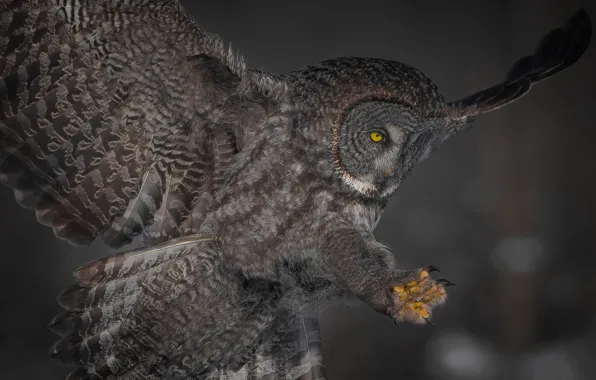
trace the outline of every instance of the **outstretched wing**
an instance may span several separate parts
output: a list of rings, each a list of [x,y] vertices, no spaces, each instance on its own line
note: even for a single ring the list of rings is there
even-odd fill
[[[44,0],[1,0],[0,6],[0,182],[14,188],[17,200],[22,206],[34,209],[40,222],[53,228],[56,236],[76,244],[87,244],[99,234],[109,246],[120,246],[142,231],[146,243],[154,243],[192,231],[211,196],[211,190],[220,185],[222,172],[242,145],[237,120],[258,123],[268,99],[247,100],[256,96],[249,91],[256,74],[245,69],[241,61],[226,50],[219,39],[206,35],[184,11],[176,0],[78,0],[66,1]]]
[[[588,47],[591,37],[592,29],[589,17],[584,10],[580,10],[572,16],[564,27],[553,30],[543,37],[532,56],[527,56],[517,61],[509,71],[504,82],[454,102],[449,103],[451,109],[450,113],[453,118],[466,121],[478,115],[492,111],[512,102],[527,93],[533,84],[549,77],[571,66],[581,57]]]

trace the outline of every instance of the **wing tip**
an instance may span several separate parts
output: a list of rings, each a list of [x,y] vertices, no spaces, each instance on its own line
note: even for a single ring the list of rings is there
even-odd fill
[[[68,318],[71,314],[71,312],[66,310],[58,314],[51,320],[47,326],[48,329],[57,335],[62,336],[60,337],[65,337],[69,335],[73,332],[74,328],[71,323],[68,322]]]
[[[577,24],[585,22],[590,26],[591,24],[591,20],[585,8],[579,8],[570,18],[568,22],[568,24]]]
[[[590,17],[582,7],[569,18],[564,26],[552,30],[545,34],[537,45],[533,54],[522,58],[516,62],[510,70],[506,78],[511,81],[523,78],[526,78],[535,83],[554,75],[568,68],[578,61],[583,55],[587,49],[590,43],[592,34],[592,27]]]
[[[76,285],[70,288],[66,289],[63,293],[71,291],[75,288],[88,287],[92,285],[100,282],[104,279],[105,275],[104,270],[105,264],[111,257],[98,260],[86,264],[76,269],[73,275]]]
[[[48,356],[52,359],[57,360],[64,364],[68,364],[72,365],[73,364],[71,357],[71,351],[70,353],[72,347],[66,339],[61,339],[52,345],[52,346],[48,352]]]
[[[581,58],[590,44],[592,36],[592,23],[590,17],[584,8],[579,8],[570,18],[564,28],[567,29],[569,34],[577,34],[577,39],[573,47],[573,51],[569,59],[566,63],[566,67],[571,65]]]
[[[66,379],[67,380],[82,380],[89,379],[90,373],[86,368],[82,367],[78,367],[70,373]]]
[[[592,25],[590,17],[584,8],[580,8],[571,16],[563,27],[552,30],[543,37],[536,47],[534,54],[519,59],[510,69],[504,82],[459,100],[449,103],[451,117],[455,123],[466,123],[471,119],[481,114],[487,113],[500,108],[520,98],[527,93],[532,85],[556,74],[570,67],[578,61],[588,49],[592,35]]]

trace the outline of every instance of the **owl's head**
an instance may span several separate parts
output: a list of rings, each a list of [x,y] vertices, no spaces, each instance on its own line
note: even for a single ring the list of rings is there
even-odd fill
[[[534,55],[519,59],[509,71],[504,82],[454,102],[446,102],[436,86],[422,73],[413,67],[397,62],[380,59],[362,58],[342,58],[324,61],[288,75],[296,102],[309,115],[302,126],[312,131],[327,147],[334,174],[344,187],[367,197],[385,199],[394,192],[414,165],[423,160],[447,138],[466,128],[478,115],[492,111],[512,102],[527,93],[533,84],[569,67],[583,55],[591,39],[591,23],[586,13],[580,9],[563,28],[551,31],[540,43]]]
[[[398,62],[379,59],[348,57],[321,62],[291,74],[297,102],[309,113],[305,128],[315,129],[317,142],[325,144],[336,176],[345,187],[368,197],[379,198],[389,197],[398,187],[413,165],[422,160],[449,135],[455,125],[461,125],[463,121],[454,122],[448,118],[448,106],[438,89],[424,74],[412,67]]]
[[[420,115],[417,109],[406,103],[385,98],[375,97],[357,103],[340,113],[331,127],[330,151],[335,172],[347,186],[364,195],[384,198],[390,196],[397,188],[414,165],[427,157],[433,149],[449,136],[445,117]]]

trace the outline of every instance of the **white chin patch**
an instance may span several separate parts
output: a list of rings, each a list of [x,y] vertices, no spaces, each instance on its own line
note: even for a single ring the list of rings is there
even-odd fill
[[[361,180],[357,178],[346,172],[340,174],[343,181],[353,189],[365,195],[370,195],[377,191],[377,187],[373,184],[369,182]]]

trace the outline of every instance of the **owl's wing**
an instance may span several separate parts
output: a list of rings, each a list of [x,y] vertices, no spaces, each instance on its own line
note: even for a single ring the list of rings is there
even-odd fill
[[[220,290],[233,285],[226,276],[219,276],[216,267],[218,250],[212,248],[212,239],[192,235],[149,248],[141,248],[87,264],[76,272],[77,283],[59,296],[59,302],[66,310],[51,321],[50,329],[62,337],[51,349],[51,355],[65,363],[77,367],[67,379],[72,380],[124,379],[131,380],[161,380],[175,378],[174,373],[188,379],[233,380],[255,379],[324,380],[320,339],[317,321],[311,318],[294,316],[287,312],[276,313],[267,323],[261,313],[256,311],[271,301],[266,291],[253,293],[241,302],[240,307],[220,307],[228,301]],[[239,358],[226,347],[239,341],[256,348],[248,357]],[[254,326],[262,323],[271,326],[263,333],[253,333]],[[204,363],[206,357],[213,357],[214,352],[220,352],[216,359],[222,361]]]
[[[565,26],[553,30],[542,38],[533,55],[522,58],[515,63],[509,71],[504,82],[459,100],[450,103],[452,117],[465,120],[473,118],[478,115],[492,111],[518,99],[529,91],[532,85],[557,73],[569,67],[581,57],[588,47],[591,37],[592,29],[590,19],[585,10],[579,10],[569,20]]]
[[[144,369],[149,357],[158,357],[165,344],[176,340],[184,340],[189,316],[186,312],[196,312],[196,307],[202,307],[206,302],[193,302],[178,298],[189,291],[189,285],[194,283],[193,279],[205,275],[208,252],[204,247],[210,240],[199,236],[187,236],[159,245],[118,254],[83,266],[75,272],[76,284],[64,291],[57,299],[66,310],[54,318],[48,327],[62,338],[50,349],[50,355],[69,365],[77,367],[69,376],[67,380],[132,379],[155,379],[147,373],[133,377],[134,373]],[[172,332],[178,330],[179,337],[173,338]],[[201,291],[209,288],[201,289],[198,284],[193,289]],[[153,334],[155,328],[159,333]]]
[[[258,74],[245,69],[243,63],[224,47],[217,37],[207,35],[184,11],[176,0],[95,0],[91,1],[1,0],[0,8],[0,182],[14,188],[17,201],[24,207],[34,209],[39,222],[52,227],[56,236],[75,244],[87,244],[99,235],[108,245],[117,247],[130,241],[134,235],[143,232],[147,243],[154,243],[192,231],[192,224],[198,221],[212,190],[220,184],[223,171],[243,144],[243,132],[238,124],[258,123],[268,100],[259,90]]]
[[[221,370],[211,376],[210,380],[326,380],[322,351],[322,342],[318,319],[310,316],[287,315],[279,319],[273,336],[262,344],[257,351],[251,356],[240,370]]]

